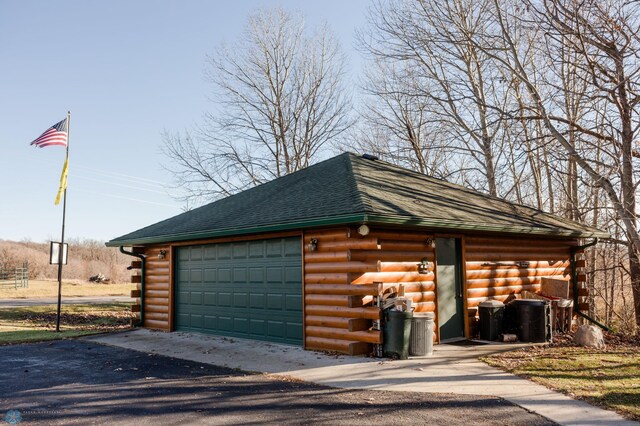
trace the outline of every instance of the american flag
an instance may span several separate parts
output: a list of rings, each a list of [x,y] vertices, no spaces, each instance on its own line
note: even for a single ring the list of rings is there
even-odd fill
[[[67,146],[68,134],[68,128],[67,118],[52,126],[36,139],[30,143],[40,148],[48,146]]]

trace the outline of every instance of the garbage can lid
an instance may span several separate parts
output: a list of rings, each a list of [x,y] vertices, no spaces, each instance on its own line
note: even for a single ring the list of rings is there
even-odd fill
[[[418,318],[435,319],[435,313],[433,312],[414,312],[413,315],[414,318]]]
[[[501,302],[497,300],[488,300],[481,302],[478,307],[497,308],[506,306]]]
[[[545,300],[531,299],[516,299],[514,302],[520,305],[528,305],[539,306],[549,304],[549,302]]]
[[[559,300],[558,301],[558,306],[564,308],[573,306],[573,300],[569,299],[561,299]]]

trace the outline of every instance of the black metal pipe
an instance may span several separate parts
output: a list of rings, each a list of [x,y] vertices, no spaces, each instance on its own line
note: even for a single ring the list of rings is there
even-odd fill
[[[145,281],[146,279],[145,274],[145,270],[146,256],[142,254],[139,254],[125,250],[123,245],[119,249],[121,253],[141,259],[141,281],[140,288],[141,292],[140,297],[140,306],[141,304],[140,313],[140,321],[133,325],[137,327],[144,325],[144,309]]]
[[[597,244],[599,238],[594,238],[594,240],[587,244],[579,246],[571,247],[570,251],[571,255],[572,278],[573,294],[573,299],[575,311],[576,314],[584,318],[606,331],[610,331],[609,327],[597,321],[581,311],[578,301],[579,294],[577,266],[576,253],[581,250],[591,247]]]

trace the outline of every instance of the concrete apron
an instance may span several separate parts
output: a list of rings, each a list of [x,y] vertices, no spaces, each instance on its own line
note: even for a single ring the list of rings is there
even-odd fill
[[[306,351],[299,347],[249,340],[192,333],[167,333],[139,329],[132,331],[91,337],[87,339],[98,343],[247,371],[281,375],[319,384],[342,388],[367,389],[497,396],[563,425],[638,425],[639,423],[626,420],[616,413],[598,408],[550,390],[542,386],[489,366],[477,359],[482,356],[514,349],[523,345],[490,345],[470,346],[436,345],[432,357],[415,357],[401,361],[327,354],[313,351]]]

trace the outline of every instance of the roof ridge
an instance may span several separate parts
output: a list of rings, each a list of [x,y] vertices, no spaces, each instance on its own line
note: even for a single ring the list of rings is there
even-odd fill
[[[355,159],[362,159],[362,157],[348,151],[349,162],[348,163],[349,171],[352,175],[354,179],[356,198],[357,196],[361,208],[363,212],[370,213],[374,211],[369,193],[365,191],[366,186],[362,182],[361,168],[363,165],[358,161],[352,161]],[[367,161],[373,161],[372,159]]]

